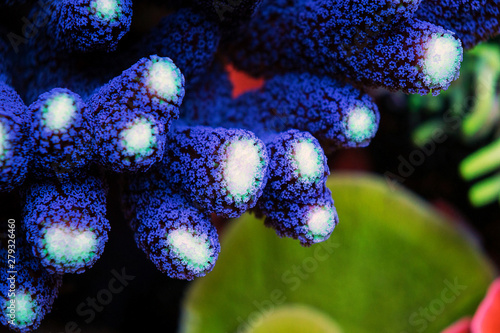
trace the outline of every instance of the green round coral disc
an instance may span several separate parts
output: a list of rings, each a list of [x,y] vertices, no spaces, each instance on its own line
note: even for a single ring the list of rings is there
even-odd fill
[[[249,328],[245,333],[301,333],[305,332],[314,333],[342,333],[342,331],[334,321],[327,315],[308,306],[302,305],[289,305],[278,308],[263,316],[262,320],[256,325]]]

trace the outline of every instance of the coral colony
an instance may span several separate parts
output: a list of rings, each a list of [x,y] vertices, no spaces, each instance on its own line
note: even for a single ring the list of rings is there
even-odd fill
[[[125,184],[122,202],[137,244],[153,263],[170,277],[190,280],[208,273],[215,265],[220,248],[217,232],[211,221],[212,215],[234,219],[249,210],[265,217],[265,225],[274,229],[279,236],[295,238],[305,247],[327,239],[339,221],[331,194],[324,184],[329,173],[325,154],[335,150],[367,146],[378,130],[379,111],[364,88],[381,88],[408,93],[437,94],[458,77],[463,50],[499,33],[499,0],[375,0],[229,0],[155,1],[170,11],[156,26],[138,38],[126,41],[133,17],[131,0],[2,0],[1,11],[16,13],[16,8],[33,6],[26,22],[37,29],[23,35],[4,32],[0,45],[0,192],[18,191],[23,201],[23,217],[18,236],[18,271],[15,295],[11,295],[6,265],[2,259],[0,307],[2,323],[15,331],[26,332],[37,328],[54,301],[64,273],[81,273],[90,268],[102,254],[111,228],[106,216],[106,171],[124,174]],[[232,85],[225,68],[228,63],[252,75],[267,79],[260,89],[232,98]]]

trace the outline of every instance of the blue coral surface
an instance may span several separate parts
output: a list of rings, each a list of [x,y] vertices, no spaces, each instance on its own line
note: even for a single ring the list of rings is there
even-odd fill
[[[9,322],[9,286],[6,277],[6,267],[2,267],[0,322],[21,333],[36,329],[56,297],[63,273],[82,273],[92,267],[102,254],[111,229],[105,212],[109,185],[119,185],[124,215],[128,220],[138,246],[155,266],[168,277],[189,280],[208,274],[216,263],[220,249],[218,234],[212,222],[215,217],[224,219],[237,218],[247,211],[266,216],[265,226],[275,229],[277,236],[295,238],[303,247],[327,240],[339,222],[332,195],[325,185],[330,172],[326,158],[339,149],[366,147],[376,135],[380,121],[379,110],[369,92],[379,88],[411,94],[439,94],[458,78],[464,50],[500,33],[499,12],[500,0],[239,0],[152,1],[165,15],[131,24],[143,6],[133,6],[133,0],[0,0],[0,9],[25,24],[19,29],[0,22],[0,191],[19,194],[23,204],[22,247],[25,269],[17,279],[23,311],[15,322]],[[235,97],[228,66],[266,80],[261,87]],[[109,179],[119,179],[120,184],[109,184]]]

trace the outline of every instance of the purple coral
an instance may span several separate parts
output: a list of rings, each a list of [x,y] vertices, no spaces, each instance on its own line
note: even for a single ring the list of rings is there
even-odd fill
[[[325,187],[315,198],[301,202],[281,200],[274,198],[263,198],[259,203],[259,210],[266,215],[265,225],[274,229],[280,237],[288,237],[298,239],[303,246],[311,246],[312,244],[324,241],[329,238],[339,221],[330,190]]]
[[[158,169],[154,168],[144,174],[129,176],[129,186],[124,202],[129,214],[131,227],[134,232],[136,242],[158,269],[173,278],[192,280],[196,277],[203,276],[212,270],[220,252],[220,246],[216,229],[211,223],[209,214],[205,211],[197,208],[193,205],[182,195],[173,191],[169,179]]]
[[[166,134],[173,120],[178,118],[178,109],[184,96],[184,76],[169,58],[152,56],[141,60],[105,85],[90,98],[89,109],[93,117],[95,128],[95,139],[99,162],[104,166],[119,172],[128,171],[145,171],[153,164],[160,161],[164,152]]]
[[[28,18],[39,28],[37,37],[12,45],[17,54],[0,41],[0,145],[0,191],[14,191],[29,177],[22,189],[26,238],[45,274],[79,273],[91,267],[103,252],[110,228],[106,216],[106,186],[94,173],[99,167],[122,174],[125,211],[138,246],[161,271],[174,278],[190,279],[207,274],[214,267],[220,248],[217,232],[211,221],[211,217],[235,218],[250,210],[266,216],[265,225],[273,228],[279,236],[295,238],[305,247],[327,239],[339,221],[326,180],[329,174],[326,155],[335,150],[367,146],[375,136],[380,122],[379,110],[365,88],[381,88],[408,93],[440,93],[458,76],[463,50],[499,32],[497,0],[470,1],[405,0],[355,1],[300,0],[186,1],[169,0],[170,12],[148,31],[130,33],[133,3],[129,0],[50,0],[40,9],[34,2]],[[224,68],[228,60],[236,67],[267,80],[261,88],[233,98],[231,82]],[[28,1],[3,1],[8,10]]]
[[[23,227],[25,228],[27,241],[32,248],[34,254],[48,271],[59,274],[68,273],[81,273],[92,266],[101,255],[104,250],[104,246],[108,239],[108,234],[110,226],[106,216],[106,188],[102,181],[95,177],[88,175],[81,180],[69,180],[61,182],[48,181],[31,183],[24,192],[25,202],[23,212]]]
[[[206,212],[229,218],[237,217],[256,204],[266,183],[266,177],[268,158],[264,143],[251,132],[240,129],[210,128],[198,126],[199,127],[181,127],[169,133],[169,140],[166,154],[163,164],[163,171],[172,184]]]
[[[230,54],[232,59],[237,66],[255,75],[264,75],[268,77],[289,71],[309,71],[313,73],[347,77],[358,84],[373,87],[384,87],[391,90],[425,94],[431,91],[435,93],[447,88],[451,82],[457,78],[462,58],[462,48],[460,40],[454,37],[452,32],[431,23],[412,18],[420,1],[361,1],[355,2],[347,0],[333,1],[281,1],[265,1],[249,28],[232,44]]]
[[[120,39],[129,31],[132,19],[132,0],[117,0],[113,1],[101,0],[50,0],[45,6],[45,10],[50,13],[49,21],[46,25],[48,35],[57,41],[59,47],[69,51],[76,51],[83,52],[103,49],[108,51],[115,49]]]
[[[31,117],[32,128],[31,132],[34,139],[33,155],[30,167],[31,173],[40,178],[47,178],[55,176],[64,178],[75,172],[80,170],[87,166],[92,158],[93,148],[90,135],[91,131],[86,106],[80,96],[67,89],[56,88],[40,96],[37,101],[30,105],[28,111]]]
[[[28,171],[28,166],[31,156],[31,151],[33,144],[33,139],[29,136],[30,119],[27,108],[17,93],[11,87],[4,83],[0,82],[0,191],[7,192],[22,184]]]
[[[446,1],[424,0],[417,11],[416,16],[422,19],[436,24],[456,33],[457,37],[461,40],[465,49],[471,48],[480,42],[488,39],[500,33],[500,0],[462,0]]]
[[[266,145],[270,161],[269,163],[268,178],[267,184],[264,192],[264,197],[272,197],[281,200],[300,202],[307,201],[316,198],[323,191],[324,185],[329,174],[327,159],[318,141],[309,132],[301,132],[297,130],[290,130],[274,136],[268,141]]]
[[[9,269],[7,260],[2,260],[0,266],[0,322],[5,326],[14,331],[22,333],[30,332],[38,328],[45,315],[50,312],[54,301],[58,294],[62,281],[62,275],[50,274],[41,264],[38,259],[32,256],[30,250],[25,241],[20,239],[17,243],[18,272],[13,280]],[[2,246],[0,253],[5,258],[7,258],[7,246]]]

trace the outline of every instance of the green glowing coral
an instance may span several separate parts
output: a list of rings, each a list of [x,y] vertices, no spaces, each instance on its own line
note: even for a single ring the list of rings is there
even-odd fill
[[[329,179],[328,186],[332,190],[341,221],[335,233],[326,241],[308,248],[301,248],[292,240],[278,238],[272,230],[262,230],[262,221],[248,214],[231,223],[222,240],[222,251],[216,266],[210,275],[197,281],[192,285],[184,302],[181,333],[215,332],[276,333],[288,326],[288,321],[296,324],[297,328],[314,318],[311,312],[319,313],[325,320],[336,321],[338,329],[332,323],[330,331],[319,324],[319,319],[307,329],[299,332],[338,332],[362,333],[385,332],[414,332],[424,329],[428,332],[438,332],[459,318],[473,314],[494,275],[492,265],[470,240],[446,219],[421,200],[404,190],[390,187],[383,179],[372,176],[338,173]],[[427,309],[434,320],[427,320],[420,310]],[[307,307],[302,314],[294,313],[297,306]]]

